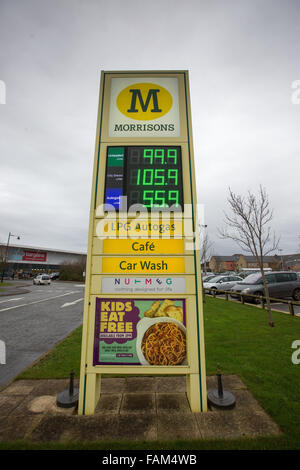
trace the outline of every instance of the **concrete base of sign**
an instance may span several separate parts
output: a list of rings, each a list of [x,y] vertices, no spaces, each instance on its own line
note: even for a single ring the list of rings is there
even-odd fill
[[[232,410],[209,409],[207,413],[192,413],[187,399],[185,378],[176,376],[170,377],[156,377],[106,378],[102,380],[101,396],[93,416],[78,416],[76,409],[59,408],[55,405],[56,395],[68,386],[68,380],[25,380],[14,382],[0,392],[0,441],[26,440],[35,443],[58,442],[86,442],[110,440],[121,441],[167,441],[182,440],[229,439],[254,438],[262,436],[275,436],[281,434],[277,425],[264,411],[237,376],[223,376],[224,388],[231,390],[236,398],[236,407]],[[215,376],[206,378],[208,389],[215,387]],[[79,385],[75,380],[75,386]]]
[[[81,410],[79,405],[79,415],[94,415],[100,397],[101,383],[101,374],[89,373],[86,375],[85,388],[85,394],[84,403]],[[199,374],[190,374],[186,376],[186,392],[191,411],[194,413],[207,411],[206,388],[206,384],[204,384],[205,392],[201,391],[201,383]],[[172,387],[168,390],[168,392],[172,393]],[[181,378],[184,382],[184,377]],[[103,381],[108,380],[104,378]],[[200,399],[204,396],[205,398]]]

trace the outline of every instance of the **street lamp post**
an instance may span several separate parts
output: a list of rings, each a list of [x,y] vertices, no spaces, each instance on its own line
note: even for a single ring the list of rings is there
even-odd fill
[[[8,254],[10,238],[12,237],[16,237],[19,241],[20,237],[21,236],[17,236],[9,232],[8,240],[7,243],[6,248],[6,252],[4,262],[3,271],[2,269],[1,283],[3,283],[5,269],[6,263],[8,260]]]

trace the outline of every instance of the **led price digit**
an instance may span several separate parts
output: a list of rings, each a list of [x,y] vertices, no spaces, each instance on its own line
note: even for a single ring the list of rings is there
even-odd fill
[[[152,165],[153,163],[153,149],[146,149],[148,148],[144,149],[143,156],[145,162]],[[149,161],[145,159],[148,159],[149,157]]]
[[[171,159],[173,159],[172,163],[176,165],[177,163],[177,150],[175,149],[168,149],[167,154],[168,163]]]
[[[143,175],[142,182],[143,186],[150,185],[150,186],[153,185],[153,180],[154,170],[152,169],[144,169],[143,171]]]
[[[179,202],[179,191],[177,190],[170,190],[168,193],[168,200],[177,206],[178,206]]]
[[[165,173],[164,169],[155,169],[154,177],[156,186],[165,185],[165,178],[164,173]]]
[[[136,185],[140,185],[141,173],[141,169],[138,169],[137,172],[137,176]]]
[[[165,202],[165,191],[164,191],[159,190],[155,191],[155,206],[158,207],[167,207],[167,206]]]
[[[163,165],[164,163],[164,150],[162,149],[155,149],[154,157],[155,161],[156,164],[157,160],[160,160],[160,164]]]
[[[178,170],[176,169],[169,169],[168,172],[168,179],[170,183],[176,186],[178,185]]]
[[[144,206],[149,208],[153,207],[153,191],[147,190],[148,191],[143,191],[143,204]]]

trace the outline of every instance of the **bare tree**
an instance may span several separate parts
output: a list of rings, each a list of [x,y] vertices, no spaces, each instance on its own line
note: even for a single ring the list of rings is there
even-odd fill
[[[220,237],[224,239],[230,239],[234,241],[244,250],[251,253],[255,257],[261,272],[265,295],[270,326],[274,326],[271,309],[269,292],[264,269],[264,257],[277,249],[279,241],[271,230],[269,224],[273,218],[273,211],[270,206],[266,190],[260,185],[258,194],[256,195],[248,191],[248,195],[244,197],[236,194],[229,188],[229,192],[228,201],[231,212],[230,214],[225,213],[225,228],[219,230]]]
[[[205,232],[203,233],[200,228],[200,247],[201,263],[204,267],[204,272],[206,273],[207,262],[210,257],[210,254],[213,243],[209,238],[208,234]]]

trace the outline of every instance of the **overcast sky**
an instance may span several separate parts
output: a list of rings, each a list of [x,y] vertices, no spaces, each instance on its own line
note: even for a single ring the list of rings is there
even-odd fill
[[[300,251],[300,140],[299,135],[300,105],[292,102],[292,83],[300,79],[300,0],[150,0],[20,0],[0,0],[0,80],[6,84],[6,104],[0,104],[0,241],[6,243],[9,231],[21,237],[20,244],[79,251],[86,251],[100,74],[101,70],[189,70],[198,201],[205,206],[205,225],[213,244],[213,253],[220,255],[241,252],[240,248],[229,241],[219,240],[216,228],[222,224],[229,185],[235,192],[243,194],[249,189],[256,191],[260,183],[266,188],[274,214],[273,227],[281,238],[280,247],[285,254]]]

